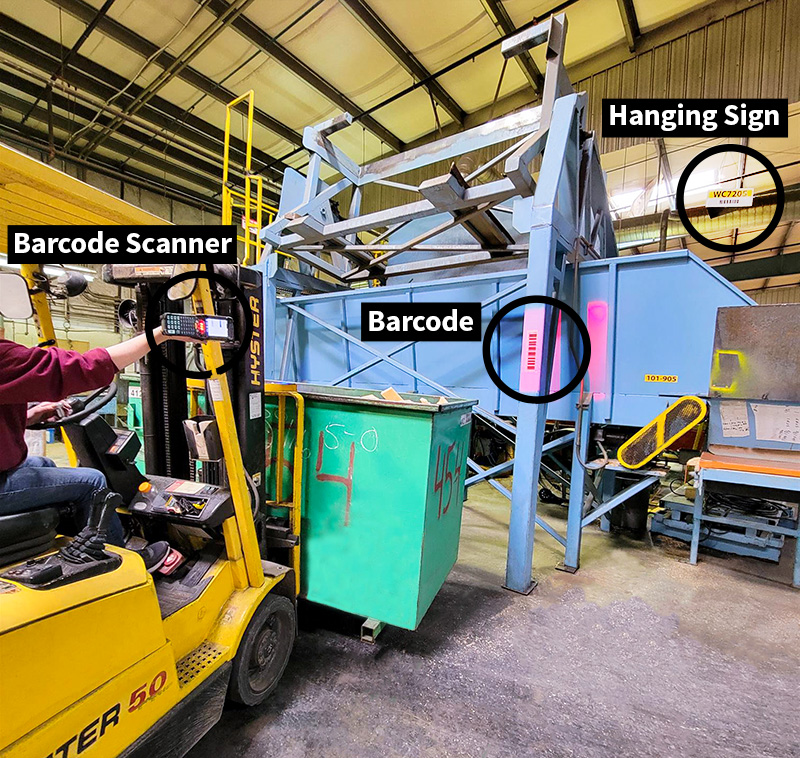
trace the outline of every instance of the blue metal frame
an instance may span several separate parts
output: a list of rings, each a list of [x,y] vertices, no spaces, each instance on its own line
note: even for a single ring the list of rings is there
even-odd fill
[[[586,95],[571,94],[560,98],[555,104],[550,128],[551,132],[543,157],[539,181],[534,198],[520,201],[529,207],[525,209],[530,225],[526,295],[558,296],[566,267],[568,254],[574,247],[580,224],[578,201],[579,186],[580,136],[586,101]],[[521,403],[518,411],[514,475],[512,491],[505,588],[528,594],[536,585],[532,577],[535,525],[541,521],[537,516],[539,480],[548,405],[540,403]],[[543,395],[548,392],[552,370],[555,330],[552,309],[539,305],[527,305],[526,316],[538,310],[541,314],[541,362],[538,368]],[[559,205],[569,215],[565,218],[557,208],[558,201],[566,196],[568,202]],[[514,210],[522,216],[521,209]]]
[[[699,477],[699,482],[694,503],[690,563],[697,564],[702,526],[704,522],[734,527],[753,528],[754,522],[743,517],[723,516],[714,516],[704,513],[705,494],[704,489],[705,483],[710,482],[745,485],[757,491],[761,489],[778,489],[798,492],[798,502],[800,502],[800,478],[762,473],[756,473],[739,470],[715,469],[701,469]],[[759,521],[755,526],[761,531],[792,537],[796,540],[792,585],[800,589],[800,512],[793,526],[767,524]]]
[[[442,375],[428,376],[417,364],[417,342],[385,343],[380,350],[358,339],[346,316],[360,298],[447,296],[450,287],[490,286],[477,297],[487,309],[524,288],[524,295],[544,295],[568,300],[576,295],[566,274],[569,263],[575,267],[575,281],[580,281],[582,266],[600,268],[600,260],[617,254],[602,170],[593,137],[585,132],[586,93],[574,93],[562,64],[566,20],[562,13],[525,32],[522,44],[503,51],[508,55],[547,42],[547,69],[542,106],[365,166],[358,166],[332,144],[328,136],[351,122],[346,114],[304,132],[304,144],[313,155],[300,195],[285,187],[281,209],[291,208],[261,232],[267,251],[260,264],[265,269],[265,333],[269,341],[284,332],[283,348],[265,355],[267,377],[287,379],[302,352],[298,323],[313,324],[315,333],[344,339],[345,365],[325,376],[298,376],[294,378],[350,385],[378,367],[389,366],[413,380],[412,390],[422,385],[448,396],[469,396],[464,387],[453,387]],[[532,577],[535,527],[539,526],[565,548],[565,570],[578,569],[582,529],[658,479],[645,472],[642,479],[584,514],[588,471],[585,466],[592,423],[610,423],[615,394],[593,397],[591,385],[585,398],[579,393],[550,405],[521,403],[518,408],[500,397],[491,411],[478,405],[474,410],[491,424],[516,437],[515,459],[485,471],[471,460],[468,484],[484,481],[511,500],[505,587],[525,594],[535,586]],[[526,268],[451,279],[278,299],[274,275],[278,257],[271,251],[278,246],[345,286],[380,275],[387,278],[494,260],[491,244],[461,245],[458,256],[444,234],[469,217],[486,223],[491,210],[508,201],[513,204],[513,227],[522,237],[498,252],[506,262],[526,251]],[[408,188],[423,198],[378,212],[359,214],[362,187],[374,183],[389,183],[389,177],[511,139],[518,141],[465,178],[455,171]],[[562,536],[536,513],[542,456],[571,443],[573,449],[567,535]],[[548,391],[554,357],[555,327],[550,309],[526,305],[522,323],[542,317],[536,369],[540,394]],[[572,422],[576,397],[583,406],[578,430],[545,444],[545,423],[549,417]],[[354,189],[349,218],[332,222],[329,202],[348,185]],[[623,397],[633,397],[635,423],[660,400],[658,393],[638,389]],[[611,388],[617,323],[614,310],[610,311],[606,385]],[[619,266],[608,266],[605,298],[616,303]],[[688,252],[639,257],[645,265],[670,263],[677,255],[696,261]],[[329,187],[319,178],[322,160],[345,177]],[[503,160],[503,178],[481,184],[472,180]],[[419,253],[436,250],[439,258],[396,264],[406,252]],[[360,231],[387,227],[369,246],[356,244]],[[514,478],[511,492],[494,479],[513,467]],[[537,184],[530,175],[531,160],[543,155]],[[520,351],[516,349],[512,365],[523,371]],[[517,414],[516,427],[497,416]],[[359,348],[370,357],[354,365]],[[502,363],[502,338],[497,334],[498,357]],[[328,346],[339,357],[339,342]],[[376,243],[388,242],[385,254]]]
[[[269,276],[265,278],[265,299],[276,307],[265,309],[268,315],[267,334],[278,334],[278,306],[288,312],[283,350],[265,357],[268,376],[286,380],[297,345],[297,318],[312,323],[371,356],[353,367],[351,358],[346,361],[348,368],[327,380],[334,385],[349,381],[378,364],[391,366],[419,383],[449,397],[458,394],[445,384],[408,365],[393,357],[415,346],[413,340],[379,350],[309,310],[329,302],[342,307],[352,298],[397,296],[400,292],[419,293],[430,289],[441,294],[442,288],[489,282],[496,290],[481,302],[485,309],[523,289],[526,295],[570,296],[564,281],[568,263],[592,265],[590,256],[616,255],[613,238],[598,233],[597,218],[608,219],[603,178],[593,141],[582,136],[586,94],[566,93],[555,100],[545,133],[537,138],[544,151],[538,184],[532,196],[518,198],[514,204],[514,227],[529,232],[527,269],[463,277],[456,280],[416,282],[398,286],[277,299],[277,291]],[[594,516],[587,521],[583,514],[585,473],[579,462],[587,457],[589,432],[595,407],[591,400],[581,418],[580,455],[573,455],[571,488],[567,535],[563,536],[537,514],[538,493],[542,456],[579,440],[573,432],[544,444],[544,434],[548,413],[546,404],[520,404],[515,427],[478,405],[474,411],[509,434],[516,434],[516,459],[486,471],[472,461],[468,464],[475,473],[467,483],[485,481],[511,501],[506,587],[518,592],[529,592],[535,585],[532,579],[534,533],[537,525],[566,549],[564,567],[571,571],[578,568],[582,528],[588,523],[652,482],[649,478],[598,506]],[[555,333],[548,308],[543,315],[540,380],[546,391],[551,375]],[[493,478],[514,468],[514,484],[511,492]],[[274,265],[275,255],[261,261],[265,270]],[[590,191],[590,185],[604,189],[599,193]],[[587,184],[580,187],[581,176]]]

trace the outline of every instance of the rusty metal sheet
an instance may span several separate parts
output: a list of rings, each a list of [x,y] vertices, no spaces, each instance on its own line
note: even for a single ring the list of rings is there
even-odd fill
[[[800,304],[781,304],[781,305],[733,307],[720,308],[717,314],[710,391],[711,397],[745,399],[757,399],[800,403]]]

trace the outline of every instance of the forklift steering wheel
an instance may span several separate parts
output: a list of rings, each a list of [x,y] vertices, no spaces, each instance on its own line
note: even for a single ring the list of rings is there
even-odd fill
[[[76,397],[69,401],[73,409],[72,414],[61,419],[43,422],[28,427],[29,429],[38,430],[54,429],[79,422],[91,414],[97,412],[116,396],[117,386],[114,382],[95,391],[85,398]]]

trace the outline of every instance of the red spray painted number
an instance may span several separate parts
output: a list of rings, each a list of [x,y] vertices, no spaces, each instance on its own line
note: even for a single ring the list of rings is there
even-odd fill
[[[139,708],[149,699],[154,697],[165,686],[167,679],[167,671],[162,671],[157,674],[149,685],[143,684],[131,693],[128,711],[133,712]]]
[[[345,527],[349,526],[350,515],[353,487],[353,477],[355,450],[355,443],[350,443],[349,462],[347,476],[326,473],[322,472],[323,460],[325,447],[324,442],[324,431],[320,431],[319,435],[318,448],[315,476],[318,481],[339,483],[344,485],[346,490],[346,502],[344,524]]]
[[[462,468],[461,460],[462,444],[454,442],[446,448],[446,453],[442,457],[443,444],[437,448],[437,457],[434,481],[434,493],[439,493],[438,519],[446,514],[451,504],[454,492],[454,486],[459,482]],[[451,472],[450,467],[451,456],[457,464]],[[444,502],[444,488],[448,484],[448,493],[446,502]],[[440,463],[443,457],[444,461],[440,472]],[[455,450],[455,456],[452,455]]]

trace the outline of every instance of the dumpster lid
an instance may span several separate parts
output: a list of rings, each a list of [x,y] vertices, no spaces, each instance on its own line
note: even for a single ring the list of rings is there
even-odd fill
[[[351,404],[382,408],[389,410],[399,408],[421,412],[434,413],[446,411],[471,409],[479,401],[453,397],[448,397],[446,404],[438,405],[439,395],[431,395],[412,393],[399,393],[403,401],[397,401],[387,400],[380,397],[381,390],[358,388],[343,388],[324,385],[304,384],[296,384],[297,390],[306,398],[331,402]],[[427,399],[429,403],[420,403],[421,398]],[[377,397],[368,397],[369,394]]]

